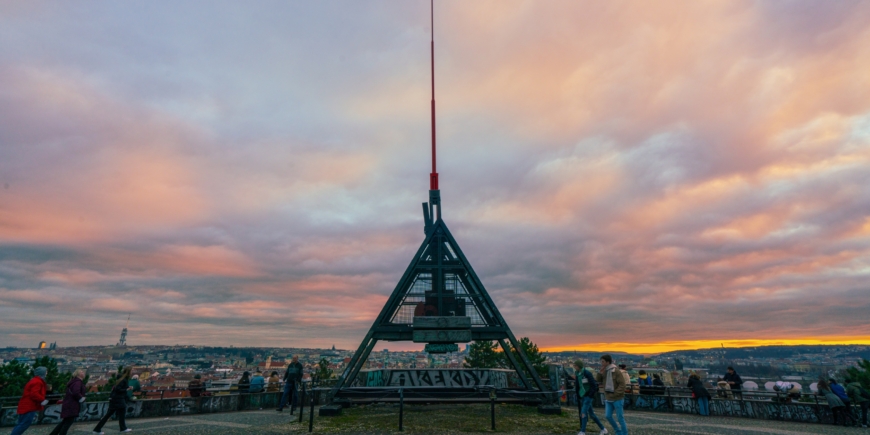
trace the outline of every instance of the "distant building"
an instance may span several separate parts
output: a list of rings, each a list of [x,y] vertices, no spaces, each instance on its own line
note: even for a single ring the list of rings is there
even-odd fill
[[[45,341],[41,341],[38,346],[38,349],[45,349],[47,343]]]

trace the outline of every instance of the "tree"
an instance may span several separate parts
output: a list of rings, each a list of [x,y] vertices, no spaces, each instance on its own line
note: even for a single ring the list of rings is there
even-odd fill
[[[863,359],[858,363],[858,367],[850,367],[846,370],[851,380],[859,382],[866,389],[870,389],[870,361]]]
[[[535,371],[539,377],[548,377],[548,369],[546,363],[547,359],[539,350],[537,346],[527,337],[522,337],[518,344],[525,354]],[[522,359],[517,351],[508,343],[508,347],[517,362],[522,366]],[[501,357],[500,366],[508,368],[514,367],[502,352]],[[524,369],[526,376],[531,376],[528,370]]]
[[[23,392],[24,385],[33,377],[33,368],[14,359],[7,364],[0,366],[0,396],[20,396]]]
[[[469,368],[496,368],[501,366],[501,358],[496,346],[495,342],[489,341],[474,341],[469,347],[468,355],[465,358],[464,367]]]
[[[71,373],[60,373],[57,366],[57,361],[47,355],[36,359],[32,366],[27,365],[14,360],[0,367],[0,396],[20,396],[23,392],[24,385],[34,376],[34,367],[43,367],[47,368],[46,383],[52,394],[63,394],[66,386],[72,375]]]
[[[321,381],[326,381],[332,378],[333,374],[333,370],[329,368],[329,361],[325,358],[321,358],[318,364],[318,367],[315,374]]]

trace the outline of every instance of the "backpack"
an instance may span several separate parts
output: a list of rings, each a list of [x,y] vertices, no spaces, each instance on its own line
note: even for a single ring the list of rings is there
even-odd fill
[[[577,372],[578,392],[578,397],[584,397],[590,394],[594,395],[598,391],[598,387],[597,383],[594,378],[589,371],[584,368],[579,372]]]

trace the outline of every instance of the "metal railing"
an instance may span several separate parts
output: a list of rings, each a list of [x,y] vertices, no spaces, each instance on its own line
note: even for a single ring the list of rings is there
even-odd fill
[[[127,401],[127,418],[157,417],[190,414],[229,412],[278,407],[285,389],[282,382],[278,391],[266,391],[253,393],[236,390],[206,390],[204,395],[197,397],[190,397],[188,389],[172,388],[158,390],[144,391],[133,400]],[[83,404],[77,422],[99,420],[108,410],[109,391],[98,393],[88,393],[87,399]],[[55,394],[46,396],[49,403],[37,417],[37,424],[54,424],[59,423],[62,404],[58,403],[64,396]],[[1,397],[0,404],[0,426],[13,426],[17,419],[17,404],[21,397]],[[301,388],[305,389],[311,381],[304,381]],[[170,397],[180,392],[178,397]],[[301,393],[297,388],[297,397]]]
[[[709,415],[785,421],[806,422],[828,424],[833,423],[833,415],[825,399],[815,394],[791,395],[787,393],[752,390],[735,390],[707,389],[711,396],[709,407]],[[642,387],[625,394],[624,409],[693,414],[699,414],[698,400],[692,397],[692,390],[684,387]],[[850,410],[856,421],[859,416],[860,409],[853,405]],[[600,405],[604,393],[600,394],[596,401]]]

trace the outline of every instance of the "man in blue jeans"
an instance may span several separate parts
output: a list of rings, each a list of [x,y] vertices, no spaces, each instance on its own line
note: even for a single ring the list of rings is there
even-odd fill
[[[614,429],[617,435],[628,435],[627,426],[624,419],[623,411],[623,407],[626,385],[626,381],[622,371],[614,364],[612,358],[608,353],[600,357],[601,368],[596,375],[596,380],[598,384],[604,386],[605,398],[605,416]],[[614,411],[616,414],[616,421],[613,417]]]
[[[577,360],[574,364],[575,372],[576,391],[581,404],[581,428],[578,435],[586,435],[586,428],[590,416],[600,429],[599,435],[604,435],[609,434],[607,430],[595,414],[593,408],[594,397],[598,392],[598,386],[592,374],[584,368],[584,364],[581,360]]]
[[[47,386],[45,380],[47,373],[47,367],[37,367],[34,371],[34,377],[25,385],[24,390],[17,407],[18,418],[17,422],[10,435],[21,435],[30,427],[34,420],[47,403],[46,396]]]
[[[298,403],[297,386],[302,381],[303,369],[302,364],[298,362],[298,355],[294,355],[285,372],[284,379],[284,392],[279,406],[276,410],[280,413],[290,400],[291,405],[291,415]]]

